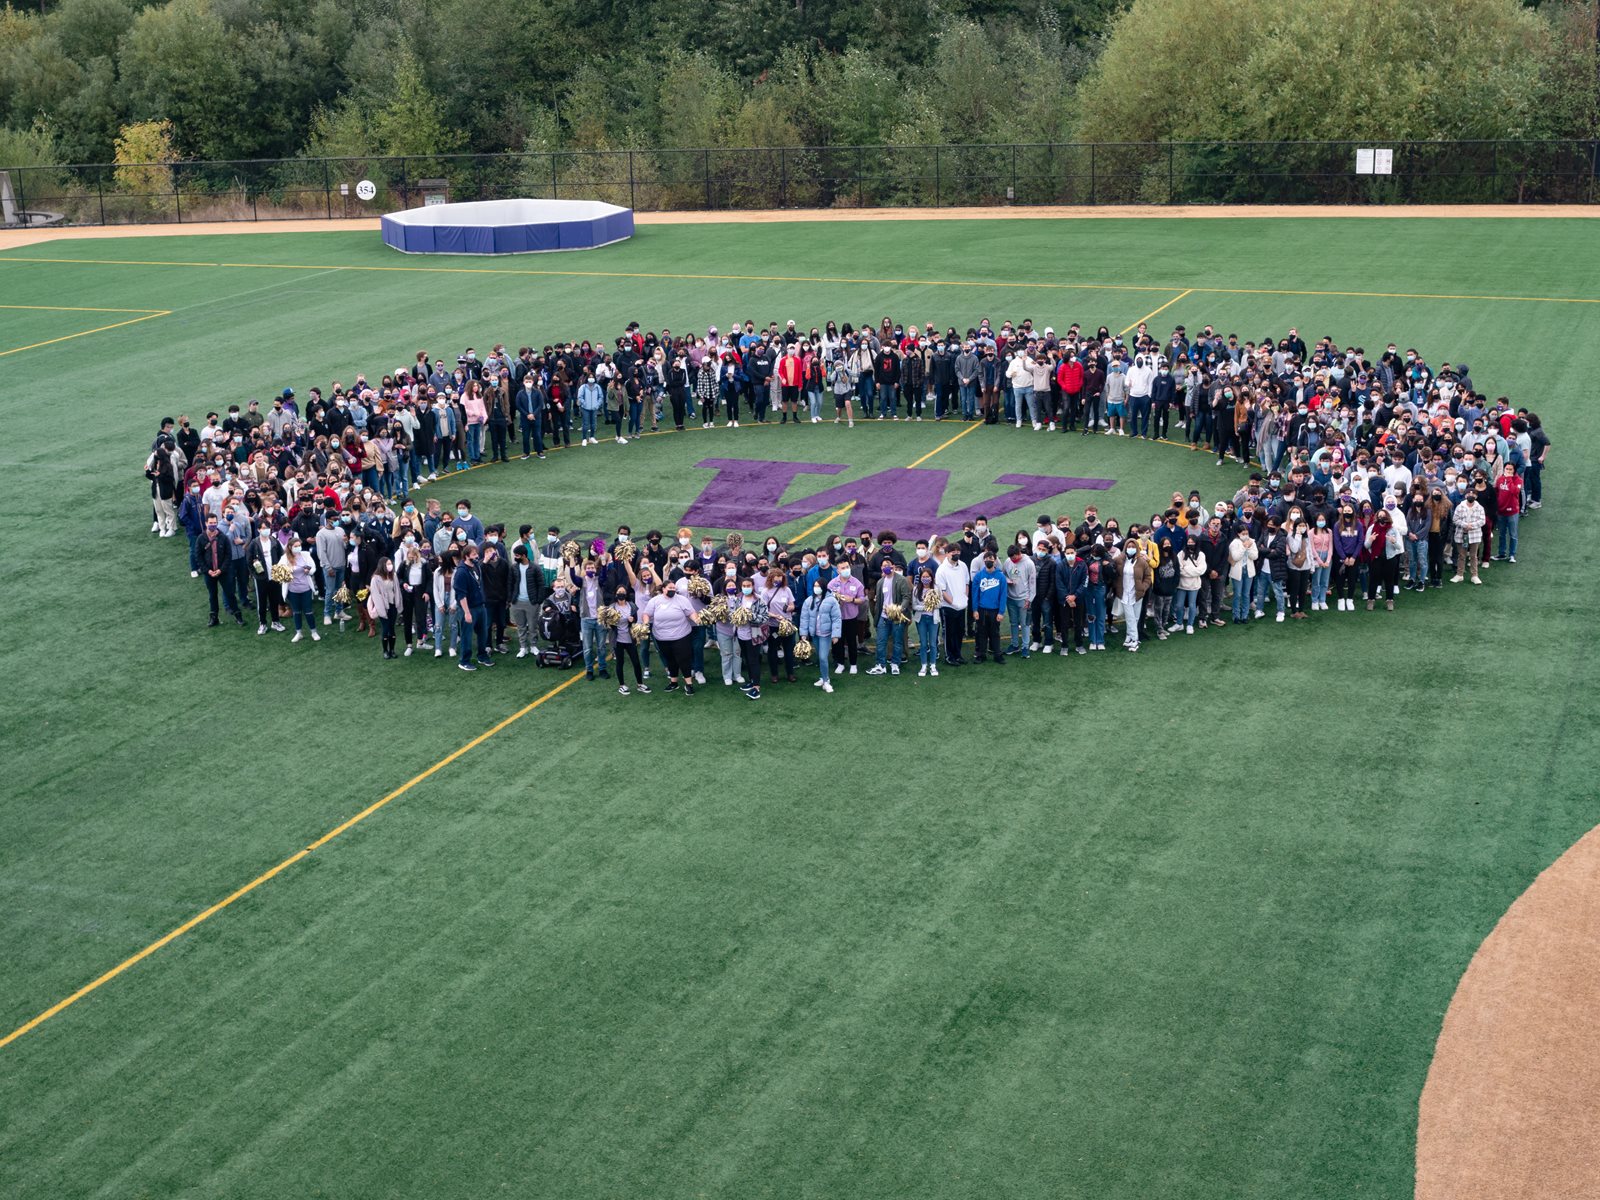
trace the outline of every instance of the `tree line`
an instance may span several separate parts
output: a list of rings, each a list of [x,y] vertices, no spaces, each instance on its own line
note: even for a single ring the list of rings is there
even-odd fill
[[[691,147],[1330,139],[1588,138],[1597,136],[1597,0],[1412,0],[1394,5],[1357,0],[811,0],[44,0],[0,10],[0,166],[111,161],[163,153],[191,160]]]

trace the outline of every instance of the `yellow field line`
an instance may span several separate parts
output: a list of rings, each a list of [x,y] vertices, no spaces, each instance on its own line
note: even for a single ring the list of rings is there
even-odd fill
[[[972,287],[1055,290],[1106,290],[1140,292],[1163,292],[1176,290],[1169,286],[1073,282],[1067,283],[975,280],[956,281],[917,279],[834,277],[797,277],[750,275],[588,271],[537,269],[354,265],[287,264],[156,260],[116,260],[13,256],[0,250],[0,263],[19,262],[71,265],[113,265],[247,269],[469,274],[590,278],[760,282],[788,282],[937,287]],[[1418,293],[1369,292],[1332,290],[1263,289],[1195,287],[1188,292],[1223,295],[1277,295],[1399,299],[1600,304],[1600,298]]]
[[[847,514],[856,507],[857,501],[851,501],[850,503],[836,510],[793,537],[792,541],[797,542]]]
[[[361,822],[462,756],[575,684],[581,676],[575,675],[501,721],[297,852],[218,902],[201,912],[0,1039],[1,1049],[31,1031],[240,899]]]
[[[164,314],[170,310],[131,308],[78,307],[70,306],[0,304],[0,309],[78,312],[95,312]]]
[[[170,315],[170,311],[149,311],[146,315],[84,331],[58,337],[16,348],[0,351],[0,358],[25,351],[39,348],[78,338]]]
[[[982,422],[974,422],[966,429],[942,443],[936,448],[907,465],[907,469],[918,467],[948,447],[981,427]]]
[[[1124,335],[1191,294],[1196,289],[1187,289],[1161,306],[1137,320],[1132,324],[1121,331],[1119,336]]]

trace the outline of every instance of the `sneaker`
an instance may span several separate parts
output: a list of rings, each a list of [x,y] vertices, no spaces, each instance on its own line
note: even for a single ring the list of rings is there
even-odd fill
[[[868,675],[880,676],[887,673],[886,668],[881,665],[875,665],[867,671]]]
[[[930,665],[928,668],[928,673],[930,677],[938,677],[939,673],[936,665]]]
[[[683,686],[682,691],[685,696],[692,696],[694,692],[693,686],[685,682]]]
[[[302,640],[302,631],[297,630],[294,634],[291,640],[293,643],[297,643]]]
[[[199,578],[199,572],[193,570],[189,573],[191,578]]]
[[[1053,653],[1055,649],[1054,643],[1043,646],[1042,654],[1048,655]]]
[[[761,697],[759,687],[751,686],[746,688],[741,689],[748,699],[753,700],[759,700]]]
[[[275,632],[282,632],[286,631],[284,625],[276,621],[272,621],[269,626],[270,629]]]
[[[524,648],[519,648],[516,657],[520,659],[524,658],[528,651]]]
[[[434,657],[438,658],[442,657],[444,652],[442,648],[435,648],[434,653]]]
[[[1366,610],[1370,612],[1375,610],[1375,600],[1368,600],[1366,603]]]
[[[901,673],[899,665],[895,664],[891,664],[890,669],[890,674],[897,676]]]
[[[642,678],[647,681],[651,676],[651,671],[647,668],[642,671]]]
[[[405,648],[403,656],[408,657],[412,656],[414,647],[408,644]]]
[[[476,665],[482,667],[491,667],[495,665],[492,659],[486,656],[479,656],[476,660]]]
[[[1517,561],[1515,555],[1510,555],[1507,561],[1514,564]]]
[[[1464,575],[1457,574],[1451,578],[1450,583],[1460,583],[1464,581]]]
[[[1394,601],[1392,599],[1386,601],[1386,611],[1394,611],[1395,605]]]
[[[674,680],[669,680],[669,684],[665,690],[668,692],[679,690],[680,684],[678,680],[672,679]]]
[[[592,670],[586,670],[585,675],[586,681],[594,681],[595,675]]]
[[[1276,623],[1282,623],[1285,619],[1285,614],[1283,610],[1279,610],[1276,614],[1275,619]],[[1263,616],[1265,614],[1256,614],[1259,616]]]
[[[694,674],[694,682],[703,686],[706,682],[706,676],[701,672],[697,670]]]
[[[630,690],[628,686],[624,684],[618,686],[618,694],[621,695],[626,696],[630,694]]]
[[[813,686],[819,688],[824,687],[827,681],[823,679],[819,678],[814,684]]]
[[[257,634],[258,636],[263,635],[267,632],[267,626],[263,624],[258,625]]]
[[[1192,635],[1195,631],[1194,626],[1190,625],[1184,627],[1184,631],[1186,635]]]
[[[1471,582],[1475,585],[1480,585],[1482,582],[1481,578],[1477,576],[1473,576]]]
[[[1079,646],[1075,648],[1078,655],[1085,655],[1088,651],[1082,646]]]
[[[831,683],[827,682],[823,682],[821,686],[823,691],[828,694],[833,694],[834,689]]]
[[[636,687],[636,691],[640,694],[650,695],[652,690],[647,684],[639,683]]]
[[[928,666],[924,664],[920,666],[918,673],[918,677],[926,677],[928,673]]]
[[[857,665],[853,664],[849,668],[849,674],[853,675],[857,674]]]
[[[1035,641],[1030,644],[1030,651],[1035,652],[1039,652],[1041,649],[1041,644],[1037,641]]]
[[[463,661],[458,664],[458,668],[463,671],[472,672],[476,670],[476,668],[471,662]]]

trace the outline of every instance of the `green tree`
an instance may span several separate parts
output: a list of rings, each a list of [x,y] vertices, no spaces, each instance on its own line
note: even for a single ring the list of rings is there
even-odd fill
[[[141,10],[121,44],[119,56],[122,77],[128,92],[130,113],[138,120],[170,120],[176,147],[187,156],[216,159],[232,158],[248,136],[249,117],[242,102],[242,80],[234,43],[209,0],[171,0],[165,5]]]

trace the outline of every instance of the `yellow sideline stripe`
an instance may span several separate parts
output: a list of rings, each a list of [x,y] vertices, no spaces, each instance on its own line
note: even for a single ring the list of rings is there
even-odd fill
[[[476,747],[572,686],[581,677],[576,674],[482,733],[364,809],[223,899],[204,910],[0,1039],[1,1049],[31,1031],[240,899],[350,829]]]
[[[1190,288],[1184,291],[1156,309],[1137,320],[1132,324],[1121,331],[1119,336],[1124,335],[1178,302],[1193,293],[1194,289]]]
[[[0,304],[0,309],[75,312],[145,313],[150,315],[163,314],[170,310],[164,310],[137,308],[116,308],[68,306]]]
[[[68,309],[60,311],[110,311],[114,312],[135,311],[146,311],[145,315],[79,332],[50,339],[16,348],[0,351],[0,358],[25,351],[40,348],[67,341],[169,315],[171,311],[127,310],[84,310]],[[34,306],[4,306],[8,307],[36,307]]]
[[[918,467],[948,447],[981,427],[981,422],[974,422],[966,429],[942,443],[933,450],[908,464],[907,469]]]
[[[112,265],[320,271],[440,273],[588,278],[760,282],[789,282],[938,287],[974,287],[1053,290],[1105,290],[1139,292],[1163,292],[1175,290],[1171,286],[1068,282],[914,279],[837,277],[795,277],[754,275],[584,271],[537,269],[354,265],[290,264],[156,260],[117,260],[15,256],[0,250],[0,263],[19,262],[73,265]],[[1370,292],[1363,291],[1194,287],[1189,292],[1219,295],[1259,295],[1436,300],[1600,304],[1600,298],[1461,294]]]

